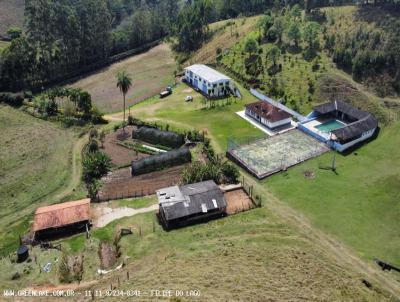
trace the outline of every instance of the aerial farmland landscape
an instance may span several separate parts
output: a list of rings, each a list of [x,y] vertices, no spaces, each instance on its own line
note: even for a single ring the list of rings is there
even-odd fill
[[[400,301],[400,1],[334,1],[144,0],[33,0],[0,2],[0,301]]]

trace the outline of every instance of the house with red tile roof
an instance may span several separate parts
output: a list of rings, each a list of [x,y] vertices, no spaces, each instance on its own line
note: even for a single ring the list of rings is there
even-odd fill
[[[283,127],[290,126],[292,120],[292,116],[288,113],[277,107],[269,103],[262,101],[258,101],[258,102],[247,104],[245,110],[246,115],[272,130]]]

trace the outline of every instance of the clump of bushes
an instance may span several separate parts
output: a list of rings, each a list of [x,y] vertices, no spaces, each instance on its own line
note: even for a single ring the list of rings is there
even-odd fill
[[[75,281],[76,281],[80,282],[82,280],[83,276],[83,257],[82,255],[78,256],[69,256],[64,252],[62,252],[61,259],[59,263],[58,269],[58,273],[59,281],[62,283],[71,283]]]
[[[26,92],[25,94],[28,99],[33,99],[32,105],[35,109],[35,113],[40,115],[42,118],[55,117],[60,121],[64,123],[67,127],[75,125],[79,126],[90,122],[94,124],[103,124],[108,122],[103,118],[103,114],[92,104],[91,95],[86,91],[74,88],[53,88],[42,93],[34,98],[30,92]],[[65,98],[68,102],[64,102]]]
[[[18,107],[22,105],[24,100],[24,95],[21,93],[2,92],[0,92],[0,102],[3,102],[11,106]]]
[[[210,180],[214,180],[217,184],[226,183],[237,183],[240,175],[238,169],[233,165],[227,162],[223,162],[220,160],[216,161],[211,161],[206,163],[198,162],[200,161],[195,162],[186,168],[183,172],[183,182],[186,184],[195,183]]]
[[[107,174],[110,170],[112,165],[111,158],[107,155],[99,150],[99,144],[97,140],[98,133],[96,129],[92,129],[89,134],[90,139],[88,144],[85,149],[83,153],[82,161],[83,169],[83,173],[82,177],[84,182],[85,182],[89,197],[93,200],[97,199],[97,194],[101,186],[99,179]]]

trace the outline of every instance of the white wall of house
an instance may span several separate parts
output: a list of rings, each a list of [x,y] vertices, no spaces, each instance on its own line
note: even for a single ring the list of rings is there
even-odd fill
[[[225,95],[225,92],[227,88],[228,88],[233,91],[235,86],[231,80],[220,80],[211,82],[206,80],[194,73],[189,71],[190,70],[185,70],[185,75],[186,81],[201,90],[206,94],[212,97],[220,97]],[[207,89],[204,89],[204,83],[205,84],[205,88]],[[197,86],[194,84],[197,83]]]
[[[281,120],[276,122],[271,122],[264,118],[259,116],[252,111],[247,108],[246,109],[246,114],[259,122],[264,125],[271,129],[279,127],[285,125],[290,124],[292,120],[290,117],[286,119]]]
[[[364,132],[361,137],[345,144],[336,144],[338,145],[337,149],[340,153],[341,152],[359,143],[372,137],[376,130],[376,128],[373,129],[365,132]]]
[[[261,118],[261,123],[272,129],[272,128],[276,128],[284,125],[292,123],[291,122],[291,118],[284,119],[273,123],[263,118]]]

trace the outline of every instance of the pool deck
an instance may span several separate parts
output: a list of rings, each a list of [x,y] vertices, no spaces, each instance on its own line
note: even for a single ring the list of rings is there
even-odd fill
[[[331,134],[329,133],[334,130],[332,130],[328,132],[318,129],[318,127],[324,124],[334,120],[343,124],[343,127],[347,125],[343,122],[335,119],[314,119],[310,121],[303,123],[302,126],[315,133],[327,140],[328,140],[331,138]]]

